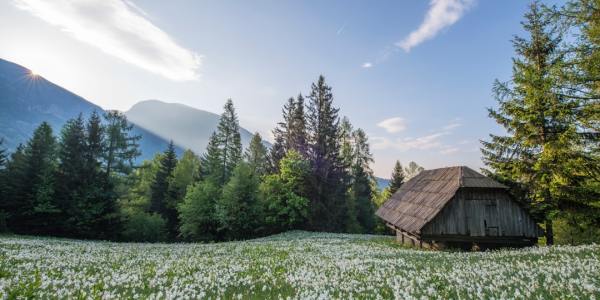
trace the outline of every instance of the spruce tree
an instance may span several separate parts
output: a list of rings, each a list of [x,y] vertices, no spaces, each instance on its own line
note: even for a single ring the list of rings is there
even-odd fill
[[[340,154],[343,165],[346,170],[348,170],[348,175],[353,164],[355,151],[354,146],[353,127],[348,118],[347,117],[343,117],[340,124],[340,140],[341,148]],[[350,176],[345,176],[347,181],[345,183],[349,184]]]
[[[99,173],[101,168],[101,160],[104,153],[104,134],[105,128],[103,127],[101,117],[95,110],[90,116],[86,125],[87,147],[86,154],[85,154],[89,170],[95,173]]]
[[[90,215],[94,213],[87,208],[88,202],[86,196],[87,181],[86,183],[87,174],[86,149],[87,151],[85,125],[81,113],[78,118],[68,120],[62,129],[59,150],[59,163],[56,178],[56,190],[55,195],[58,207],[61,211],[61,215],[58,224],[61,228],[57,234],[75,237],[83,237],[84,234],[89,232],[88,222],[91,218]]]
[[[390,195],[393,195],[403,184],[405,180],[405,176],[403,168],[400,162],[400,161],[397,160],[394,167],[391,178],[388,188]]]
[[[171,140],[161,159],[159,169],[155,175],[154,180],[151,186],[150,207],[150,212],[158,214],[166,220],[169,234],[171,238],[175,236],[177,231],[177,225],[175,217],[177,213],[173,211],[177,208],[170,206],[169,204],[176,196],[170,186],[173,179],[173,173],[178,161],[173,142]]]
[[[340,140],[341,146],[340,155],[344,170],[341,184],[348,191],[349,195],[346,196],[346,210],[345,229],[347,232],[358,233],[364,232],[358,220],[358,205],[356,197],[353,196],[354,192],[353,189],[353,170],[355,157],[354,140],[352,135],[353,133],[353,128],[348,118],[343,116],[340,126]]]
[[[126,117],[123,113],[113,110],[105,113],[104,118],[106,122],[105,129],[105,146],[104,157],[105,173],[108,178],[112,173],[127,174],[132,170],[135,160],[141,153],[139,146],[140,135],[132,135],[133,125],[128,122]]]
[[[86,149],[84,155],[86,168],[85,172],[88,198],[94,198],[90,201],[96,203],[104,201],[105,195],[110,189],[107,185],[108,180],[104,175],[101,164],[104,153],[104,128],[102,124],[102,121],[98,113],[94,111],[89,118],[86,125]]]
[[[301,154],[303,157],[307,157],[308,146],[307,143],[306,118],[304,110],[304,97],[299,93],[294,104],[294,109],[291,116],[291,125],[289,129],[289,145],[288,150],[294,150]]]
[[[596,0],[571,0],[560,9],[555,9],[551,11],[554,15],[563,20],[566,24],[577,32],[575,43],[570,43],[565,52],[575,54],[569,56],[567,83],[569,88],[565,96],[574,97],[579,100],[579,105],[583,108],[580,116],[598,120],[600,112],[597,107],[598,99],[600,99],[600,60],[600,1]],[[590,124],[585,124],[588,126],[595,126],[597,132],[599,124],[594,125]]]
[[[275,140],[270,152],[270,164],[272,173],[278,172],[281,159],[285,156],[286,152],[289,150],[292,143],[291,138],[291,133],[290,131],[293,126],[294,119],[293,118],[296,106],[294,98],[289,98],[287,102],[282,109],[282,121],[277,124],[277,127],[273,131],[274,140]]]
[[[571,207],[567,208],[569,212],[567,219],[570,226],[580,235],[600,228],[600,175],[600,57],[600,0],[571,0],[559,12],[560,16],[568,21],[574,32],[578,33],[576,43],[565,51],[567,55],[567,82],[562,94],[577,103],[576,119],[580,144],[576,150],[580,158],[573,171],[578,172],[580,178],[576,192],[572,191],[568,193],[571,197]],[[568,55],[573,52],[576,55]],[[581,172],[582,168],[586,172]]]
[[[242,150],[239,124],[237,116],[231,99],[228,99],[224,107],[224,111],[221,116],[217,131],[218,145],[221,152],[221,157],[222,173],[220,182],[222,186],[228,181],[234,169],[240,161],[242,157]]]
[[[293,150],[299,153],[304,157],[307,157],[308,149],[307,139],[306,120],[304,109],[304,98],[300,93],[296,99],[296,101],[293,97],[288,99],[282,110],[282,117],[283,121],[278,123],[278,125],[273,131],[275,142],[271,148],[270,155],[269,154],[272,173],[276,173],[278,170],[280,160],[285,156],[286,152]]]
[[[56,171],[57,145],[51,126],[44,121],[35,131],[32,138],[25,149],[25,153],[27,161],[27,174],[29,189],[32,202],[32,209],[29,227],[33,233],[43,233],[47,234],[52,232],[54,221],[59,211],[54,198],[55,187],[54,176]]]
[[[206,152],[201,159],[201,163],[203,167],[201,171],[202,171],[203,178],[214,181],[216,184],[221,185],[222,183],[223,166],[222,163],[222,153],[219,147],[219,139],[215,131],[210,137]]]
[[[573,122],[576,104],[568,98],[561,95],[557,87],[561,86],[560,78],[564,67],[564,57],[559,48],[560,40],[555,23],[541,12],[538,3],[533,3],[522,24],[530,38],[515,37],[513,43],[517,56],[514,60],[512,82],[508,83],[496,82],[494,89],[499,105],[497,110],[489,109],[490,117],[505,128],[509,135],[504,136],[491,135],[491,140],[482,142],[484,163],[500,177],[523,185],[536,212],[541,213],[545,222],[546,242],[550,245],[554,243],[553,230],[553,219],[561,213],[561,208],[578,183],[578,179],[571,174],[581,160],[577,152],[577,125]]]
[[[345,218],[347,216],[345,195],[346,191],[343,185],[344,168],[340,157],[339,126],[338,109],[333,106],[333,96],[330,88],[325,82],[325,78],[321,75],[317,82],[312,84],[307,113],[307,128],[309,140],[309,159],[312,166],[312,179],[310,200],[311,204],[310,223],[312,228],[316,230],[333,231],[343,231],[346,223]]]
[[[363,130],[359,128],[352,133],[354,147],[352,173],[353,178],[350,196],[354,199],[356,206],[357,219],[360,226],[364,232],[373,232],[375,224],[374,213],[373,193],[374,180],[372,171],[370,166],[373,161],[373,156],[371,154],[367,136]]]
[[[7,162],[5,171],[6,173],[6,177],[5,186],[6,184],[5,194],[0,195],[0,214],[1,222],[5,223],[6,229],[14,231],[20,227],[20,218],[24,212],[21,208],[23,203],[26,203],[26,198],[23,192],[26,188],[27,180],[26,174],[27,166],[24,150],[25,147],[21,144],[19,144],[15,151],[11,154],[10,158]]]
[[[285,143],[284,139],[282,135],[278,134],[277,130],[276,128],[273,132],[275,141],[269,151],[269,170],[271,174],[279,173],[280,162],[286,154],[284,143]]]
[[[262,138],[259,133],[255,133],[244,155],[245,160],[254,173],[259,177],[266,174],[268,169],[268,164],[267,149],[263,143]]]
[[[111,239],[116,237],[116,233],[120,231],[117,201],[117,196],[114,190],[114,183],[104,170],[102,164],[106,156],[106,129],[102,123],[102,119],[98,113],[94,111],[89,118],[86,127],[86,151],[84,155],[86,160],[85,197],[86,205],[89,218],[86,222],[90,232],[85,234],[90,237],[105,239]]]
[[[279,123],[279,129],[284,140],[284,147],[286,151],[290,150],[293,146],[292,137],[292,131],[294,119],[294,113],[296,106],[295,99],[292,97],[290,97],[287,102],[282,109],[282,113],[283,121]]]
[[[22,169],[9,176],[20,176],[20,178],[14,178],[12,182],[19,183],[13,187],[15,188],[11,196],[17,196],[14,208],[12,212],[13,216],[11,223],[12,229],[19,233],[38,234],[46,234],[53,224],[52,219],[58,211],[54,202],[54,179],[53,177],[56,166],[56,140],[52,133],[52,129],[48,123],[44,122],[34,131],[35,132],[22,151]]]
[[[553,13],[565,21],[576,33],[576,43],[569,44],[567,48],[563,50],[567,59],[566,67],[565,85],[561,90],[561,95],[570,99],[576,103],[576,120],[583,146],[578,147],[589,174],[587,181],[591,184],[585,189],[592,189],[592,197],[598,198],[599,189],[597,183],[600,179],[600,62],[600,0],[572,0],[559,10],[555,9]],[[584,198],[590,197],[584,195],[580,195]]]

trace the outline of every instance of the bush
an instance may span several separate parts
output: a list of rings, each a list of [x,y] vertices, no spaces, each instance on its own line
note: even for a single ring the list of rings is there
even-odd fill
[[[584,216],[567,215],[567,216],[559,218],[554,222],[554,235],[556,244],[562,244],[577,245],[595,243],[600,243],[600,228],[586,221]]]
[[[183,237],[189,240],[196,240],[209,241],[217,239],[218,222],[216,216],[215,207],[217,199],[220,197],[220,188],[210,180],[194,184],[188,188],[183,202],[179,205],[178,210],[180,222],[180,232]]]
[[[293,188],[289,183],[282,179],[279,174],[266,176],[260,187],[260,197],[267,233],[274,233],[294,229],[299,229],[306,221],[308,214],[308,208],[309,200],[294,193]]]
[[[256,236],[260,229],[262,221],[258,204],[258,189],[259,181],[254,172],[247,163],[241,162],[236,167],[230,180],[225,186],[221,197],[217,203],[216,209],[217,217],[219,221],[219,228],[227,239],[244,239]]]
[[[167,239],[166,221],[158,214],[154,213],[138,212],[133,212],[126,218],[124,231],[123,232],[123,237],[126,241],[143,242],[159,242],[166,241]]]

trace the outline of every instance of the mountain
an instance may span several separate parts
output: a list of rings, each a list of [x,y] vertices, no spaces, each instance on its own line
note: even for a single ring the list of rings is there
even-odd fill
[[[56,136],[60,135],[60,130],[67,120],[77,117],[81,112],[85,118],[94,111],[103,112],[102,108],[71,92],[45,79],[41,76],[33,74],[29,69],[14,63],[0,59],[0,137],[5,140],[4,146],[11,152],[21,143],[25,143],[31,136],[34,130],[41,122],[46,121],[53,127]],[[134,126],[133,133],[143,136],[139,144],[143,155],[138,159],[147,159],[153,157],[155,153],[164,151],[168,145],[168,141],[132,122]],[[178,152],[183,151],[178,148]]]
[[[381,191],[385,189],[385,188],[389,186],[390,182],[390,180],[388,179],[377,177],[375,177],[375,180],[377,184],[378,189]]]
[[[157,100],[148,100],[139,102],[131,107],[125,114],[129,120],[141,127],[146,129],[156,134],[166,140],[172,139],[174,143],[183,148],[192,150],[197,153],[203,153],[205,150],[211,135],[217,128],[220,116],[216,114],[177,103],[168,103]],[[252,133],[241,127],[240,132],[243,146],[247,147],[252,137]]]

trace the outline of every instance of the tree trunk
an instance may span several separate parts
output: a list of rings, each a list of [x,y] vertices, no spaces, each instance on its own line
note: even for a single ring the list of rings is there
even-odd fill
[[[553,245],[554,243],[553,225],[551,220],[547,219],[545,223],[545,230],[546,244],[549,245]]]

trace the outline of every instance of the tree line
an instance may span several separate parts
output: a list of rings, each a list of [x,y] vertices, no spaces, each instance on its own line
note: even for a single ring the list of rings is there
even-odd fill
[[[523,199],[524,203],[544,226],[546,243],[553,245],[557,228],[561,243],[598,241],[600,234],[600,159],[599,155],[600,115],[600,0],[573,0],[560,7],[555,6],[549,7],[533,1],[522,23],[526,36],[515,36],[512,41],[515,52],[512,78],[507,82],[496,81],[493,90],[498,102],[498,108],[489,110],[489,115],[506,130],[506,135],[490,135],[489,139],[482,141],[483,160],[487,167],[488,174],[509,185],[518,199]]]
[[[374,200],[378,194],[370,165],[373,160],[366,133],[361,129],[354,129],[348,118],[338,116],[338,108],[334,106],[332,90],[321,75],[306,97],[301,94],[288,100],[282,110],[282,120],[273,131],[274,143],[269,148],[257,132],[247,148],[242,148],[239,122],[232,100],[227,100],[216,131],[211,136],[205,152],[201,156],[187,149],[179,158],[172,141],[164,152],[138,165],[134,163],[140,152],[138,144],[140,137],[131,134],[132,127],[123,114],[113,111],[101,115],[95,112],[86,120],[82,115],[67,122],[62,129],[59,138],[55,137],[49,124],[44,122],[35,130],[30,140],[8,156],[5,150],[0,150],[0,227],[15,233],[135,241],[211,241],[243,239],[295,229],[337,232],[369,233],[375,231]]]
[[[120,178],[132,170],[134,159],[139,155],[138,144],[139,137],[130,135],[131,127],[122,113],[111,111],[101,116],[94,111],[87,121],[82,116],[69,120],[62,128],[59,139],[54,135],[52,127],[46,122],[39,125],[28,142],[20,146],[8,158],[5,148],[0,153],[0,229],[8,229],[17,233],[66,236],[82,238],[92,238],[113,239],[119,232],[121,223],[118,212],[118,194],[115,189]]]

